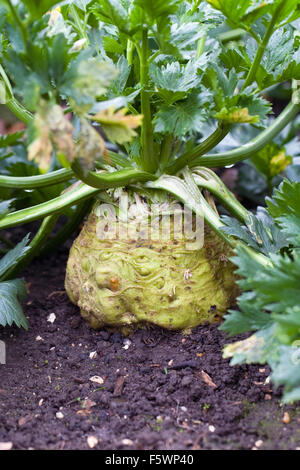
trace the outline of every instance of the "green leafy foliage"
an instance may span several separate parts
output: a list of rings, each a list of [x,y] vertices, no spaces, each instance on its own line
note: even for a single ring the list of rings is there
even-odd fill
[[[289,20],[291,21],[297,19],[300,15],[299,6],[300,4],[298,0],[278,0],[270,1],[258,0],[254,2],[250,0],[207,0],[214,8],[221,10],[224,15],[228,18],[228,20],[234,24],[251,25],[260,19],[271,14],[273,16],[276,9],[280,9],[276,19],[275,25],[279,26],[285,21]]]
[[[249,246],[253,248],[257,251],[267,255],[278,252],[282,248],[287,245],[287,239],[278,226],[273,223],[272,219],[270,220],[265,215],[264,221],[250,213],[246,222],[246,226],[241,226],[237,220],[224,215],[222,219],[226,226],[222,228],[225,232],[245,242]]]
[[[299,182],[291,182],[285,179],[279,189],[275,189],[272,199],[267,199],[267,204],[269,212],[279,225],[282,231],[286,236],[288,241],[296,246],[300,246],[300,220],[299,216],[300,212],[299,186]]]
[[[241,278],[238,282],[243,292],[238,299],[239,311],[231,311],[226,317],[221,329],[233,334],[249,331],[257,331],[250,338],[226,346],[224,353],[226,357],[233,357],[232,364],[244,362],[249,363],[256,362],[263,363],[268,362],[272,368],[272,377],[276,385],[285,385],[285,400],[300,399],[299,389],[300,383],[299,364],[296,345],[300,344],[300,292],[299,288],[300,278],[300,243],[299,232],[300,226],[299,205],[300,183],[284,180],[279,189],[274,191],[273,198],[268,200],[268,210],[269,214],[266,226],[263,222],[248,224],[248,231],[227,220],[229,227],[225,231],[241,239],[251,248],[255,248],[255,252],[246,247],[238,247],[233,262],[238,266],[237,273]],[[263,264],[256,254],[258,250],[267,255]],[[270,246],[270,238],[275,232],[278,236],[277,245],[274,244],[274,237]],[[295,365],[299,366],[295,375],[290,372],[296,370]],[[255,245],[258,241],[260,246],[260,251]],[[288,367],[283,373],[283,366]]]
[[[24,239],[5,255],[0,261],[0,325],[4,326],[13,324],[14,323],[18,326],[27,329],[28,327],[28,322],[23,313],[22,308],[19,302],[26,300],[26,291],[24,281],[19,279],[10,280],[9,275],[10,271],[24,255],[30,247],[27,246],[29,237],[28,234]]]
[[[20,139],[23,137],[24,133],[22,132],[17,132],[13,133],[4,135],[0,135],[0,148],[3,148],[12,146],[16,145],[20,143]]]
[[[199,68],[197,62],[190,61],[185,65],[181,66],[179,62],[173,62],[165,66],[159,67],[154,63],[150,70],[150,74],[153,81],[158,90],[158,94],[162,97],[165,102],[171,105],[175,102],[180,100],[186,98],[190,91],[198,87],[200,83],[201,79],[200,75],[197,73]]]
[[[165,105],[161,106],[154,120],[155,126],[154,128],[157,133],[168,134],[172,134],[176,137],[182,137],[186,135],[190,135],[195,132],[202,132],[202,126],[208,117],[208,107],[210,100],[210,96],[205,90],[201,93],[192,93],[186,100],[175,103],[171,106]]]
[[[265,147],[259,152],[251,157],[251,161],[258,170],[266,179],[268,187],[272,187],[272,179],[284,171],[288,165],[292,164],[292,157],[287,155],[285,148],[281,148],[276,143],[272,142]]]
[[[29,236],[28,235],[18,244],[17,244],[15,248],[11,250],[4,256],[2,258],[0,261],[0,279],[6,279],[9,270],[21,259],[28,249],[27,245],[28,243]]]
[[[0,325],[4,326],[8,325],[12,325],[14,323],[19,327],[28,328],[28,322],[27,318],[23,314],[22,308],[19,302],[26,300],[26,291],[24,281],[19,279],[0,282]]]
[[[129,15],[128,8],[130,2],[125,2],[121,0],[99,0],[96,7],[92,10],[97,14],[97,17],[106,23],[114,25],[118,27],[122,32],[130,33],[130,27],[129,23],[130,19]]]
[[[271,104],[265,97],[265,88],[300,77],[299,58],[299,38],[294,21],[299,17],[299,1],[221,0],[200,1],[166,0],[78,0],[67,2],[23,0],[9,5],[6,1],[0,16],[0,100],[11,107],[29,125],[24,134],[17,133],[0,139],[0,169],[3,176],[48,176],[46,172],[65,166],[74,178],[65,184],[26,190],[5,187],[0,189],[0,221],[5,221],[12,209],[35,206],[56,197],[77,178],[84,182],[101,190],[102,178],[110,180],[113,186],[132,184],[131,176],[125,183],[123,177],[130,166],[132,173],[142,170],[154,180],[172,163],[183,155],[183,164],[178,173],[191,161],[212,149],[230,128],[232,140],[237,129],[245,128],[244,144],[260,133],[259,129],[270,125]],[[225,354],[236,362],[268,362],[273,370],[274,381],[285,386],[288,397],[298,397],[300,384],[289,356],[300,336],[299,307],[300,256],[299,221],[299,184],[295,168],[293,182],[284,182],[268,203],[268,212],[258,211],[257,215],[249,215],[243,227],[235,219],[223,218],[224,232],[220,231],[221,221],[207,203],[211,223],[223,238],[237,241],[235,262],[240,285],[239,310],[229,311],[222,328],[232,334],[253,331],[253,335],[246,340],[228,347]],[[245,192],[255,193],[260,175],[258,196],[271,189],[276,179],[286,172],[298,150],[289,151],[290,138],[276,140],[251,156],[251,172],[246,170],[249,184]],[[20,306],[25,294],[23,281],[10,279],[10,275],[27,254],[27,238],[0,260],[0,323],[28,327]],[[218,33],[229,25],[244,31],[237,43],[222,43]],[[184,183],[180,197],[190,203],[190,195],[202,201],[191,177]],[[51,200],[53,211],[59,212],[63,209]],[[294,146],[298,148],[297,133],[293,132]],[[114,173],[121,166],[124,170],[114,178]],[[34,117],[24,111],[23,105],[34,113]],[[144,192],[143,184],[138,179],[139,191]],[[170,191],[170,186],[166,185],[159,190]],[[177,176],[176,187],[183,181]],[[161,179],[173,179],[174,174]],[[76,194],[76,184],[70,192]]]
[[[29,13],[31,18],[34,19],[38,19],[47,12],[53,7],[58,4],[61,3],[59,0],[41,0],[37,1],[33,0],[21,0],[23,1],[18,3],[23,3]],[[5,6],[7,6],[8,1],[2,0],[0,2],[1,3]]]
[[[271,37],[264,54],[256,75],[256,80],[260,88],[263,89],[271,86],[276,83],[286,80],[295,79],[300,79],[300,56],[299,45],[295,38],[295,30],[291,27],[277,29]],[[256,52],[256,47],[252,41],[250,41],[247,46],[247,52],[250,60],[253,60]]]

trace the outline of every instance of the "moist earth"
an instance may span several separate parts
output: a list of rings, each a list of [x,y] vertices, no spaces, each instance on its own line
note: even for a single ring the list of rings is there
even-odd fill
[[[11,442],[13,449],[140,449],[181,449],[185,450],[216,449],[300,449],[300,407],[281,404],[279,390],[275,391],[267,379],[271,370],[261,365],[243,365],[231,367],[228,360],[222,358],[222,349],[225,343],[234,341],[239,337],[229,338],[214,325],[199,326],[186,336],[179,332],[166,331],[155,327],[136,331],[128,336],[106,330],[94,331],[81,319],[78,308],[70,302],[64,290],[64,281],[68,247],[63,247],[51,257],[35,260],[24,273],[27,284],[28,298],[24,308],[31,325],[28,331],[12,327],[0,329],[0,338],[6,343],[7,365],[0,365],[0,442]]]

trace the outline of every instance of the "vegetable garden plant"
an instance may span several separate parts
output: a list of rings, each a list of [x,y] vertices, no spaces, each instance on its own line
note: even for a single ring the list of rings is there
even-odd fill
[[[29,234],[17,245],[5,253],[0,262],[0,325],[28,326],[20,304],[25,296],[24,281],[17,276],[35,256],[46,255],[70,236],[89,212],[89,217],[71,250],[67,268],[66,289],[72,301],[80,306],[82,314],[93,327],[108,326],[122,328],[153,323],[166,328],[187,329],[224,314],[237,298],[239,310],[230,310],[220,328],[231,334],[254,331],[248,339],[228,345],[223,353],[234,363],[247,362],[270,363],[274,384],[285,386],[285,400],[300,400],[300,369],[297,358],[297,343],[300,339],[300,182],[295,169],[293,182],[285,178],[267,201],[263,216],[247,211],[212,170],[255,157],[256,166],[271,180],[291,163],[291,158],[273,142],[285,127],[294,122],[300,109],[296,86],[290,102],[276,118],[271,119],[272,106],[264,97],[267,89],[281,83],[300,80],[299,32],[300,2],[296,0],[192,0],[125,0],[23,1],[1,0],[0,31],[0,101],[26,125],[26,130],[0,137],[1,230],[41,219],[41,225],[30,241]],[[97,236],[97,223],[105,216],[98,211],[101,203],[116,205],[124,195],[135,214],[148,224],[151,204],[157,203],[175,220],[174,203],[183,204],[205,220],[204,247],[187,252],[184,240],[139,240],[103,239]],[[238,148],[219,151],[222,142],[231,131],[242,126],[254,129],[255,136]],[[227,216],[218,216],[212,196],[227,210]],[[51,236],[61,214],[65,224]],[[119,210],[116,224],[124,223]],[[9,247],[10,242],[3,235],[2,242]]]

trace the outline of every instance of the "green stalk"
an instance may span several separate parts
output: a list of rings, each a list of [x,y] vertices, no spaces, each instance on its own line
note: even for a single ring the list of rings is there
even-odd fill
[[[132,167],[132,161],[128,159],[125,155],[125,154],[113,152],[114,151],[108,151],[107,154],[108,154],[108,158],[110,162],[109,164],[111,164],[114,166],[119,166],[125,168]],[[94,163],[97,164],[97,161]]]
[[[59,214],[66,208],[76,204],[79,202],[91,197],[99,192],[99,189],[92,188],[86,185],[82,184],[80,186],[73,189],[69,189],[63,194],[49,201],[8,214],[0,220],[0,229],[4,229],[31,222],[48,216],[54,214]]]
[[[85,47],[86,46],[87,46],[89,42],[88,36],[86,32],[85,28],[82,27],[82,22],[80,18],[76,9],[76,6],[72,4],[71,6],[70,4],[70,12],[74,20],[75,26],[77,30],[82,39],[86,39]]]
[[[206,37],[206,33],[203,37],[198,40],[196,55],[196,59],[197,59],[204,53],[205,47]]]
[[[26,46],[27,38],[27,33],[26,29],[19,16],[14,6],[11,1],[12,0],[6,0],[6,2],[21,32],[24,43]]]
[[[32,261],[32,259],[38,255],[40,250],[41,245],[44,243],[52,231],[57,221],[58,215],[54,214],[45,218],[41,224],[40,228],[31,242],[28,249],[25,253],[23,257],[19,260],[17,264],[12,267],[5,275],[5,280],[14,278],[18,276],[21,271]]]
[[[93,188],[102,189],[114,188],[122,186],[126,186],[133,182],[143,182],[155,179],[156,177],[149,173],[133,168],[124,169],[110,173],[96,173],[89,171],[85,171],[81,166],[78,160],[75,160],[72,164],[72,169],[77,177],[82,181]]]
[[[134,44],[131,40],[127,40],[127,46],[126,55],[128,64],[130,67],[133,63],[133,60]]]
[[[29,125],[33,119],[33,115],[22,105],[19,103],[13,95],[13,92],[11,84],[9,79],[4,69],[0,63],[0,75],[4,81],[5,84],[8,91],[9,97],[8,101],[7,99],[5,103],[5,104],[16,117],[27,125]]]
[[[32,189],[50,186],[68,181],[73,177],[74,177],[74,173],[72,169],[63,168],[52,172],[40,175],[23,177],[14,177],[10,176],[0,175],[0,188]],[[110,160],[112,164],[127,168],[131,166],[131,162],[123,157],[122,155],[119,155],[114,152],[109,151],[108,154]],[[98,166],[97,161],[94,165]]]
[[[27,125],[31,123],[33,119],[33,115],[28,111],[13,97],[12,98],[6,101],[5,106],[21,121]]]
[[[144,170],[155,174],[158,165],[154,153],[154,148],[152,119],[149,92],[148,88],[149,80],[148,48],[148,34],[147,30],[143,30],[142,43],[141,49],[138,49],[140,60],[140,80],[142,89],[141,90],[141,111],[143,115],[142,130],[141,129],[142,145],[142,166]]]
[[[197,186],[198,186],[211,192],[232,215],[245,224],[249,215],[248,210],[238,201],[234,195],[225,185],[217,175],[211,170],[207,168],[203,167],[197,167],[193,169],[193,177]]]
[[[110,173],[96,173],[88,172],[86,175],[78,162],[74,162],[73,168],[80,179],[87,181],[87,185],[83,184],[78,187],[72,189],[68,189],[65,193],[49,201],[8,214],[0,220],[0,229],[8,228],[42,218],[55,213],[60,213],[67,207],[71,206],[96,194],[101,190],[118,187],[126,186],[133,182],[141,182],[148,181],[155,178],[155,176],[137,169],[128,169],[117,171]]]
[[[6,176],[0,175],[0,188],[32,189],[44,187],[61,183],[69,180],[75,175],[71,169],[61,169],[53,172],[35,176],[19,177]]]
[[[269,266],[271,263],[269,259],[262,254],[257,252],[240,240],[236,240],[223,231],[224,224],[220,219],[217,213],[213,210],[199,190],[192,174],[188,168],[184,168],[183,172],[184,181],[178,177],[169,175],[163,175],[157,180],[153,182],[147,182],[146,187],[160,189],[168,192],[172,194],[180,201],[196,214],[204,218],[205,222],[214,230],[217,235],[221,238],[232,248],[236,248],[237,246],[241,246],[248,251],[249,254],[264,266]]]
[[[268,128],[263,131],[256,137],[247,143],[236,149],[217,154],[203,155],[203,156],[192,161],[189,165],[191,167],[199,166],[199,165],[210,168],[219,167],[230,165],[246,159],[260,150],[273,140],[284,128],[287,124],[295,118],[300,111],[300,104],[294,104],[291,102],[284,110],[272,123]]]
[[[269,24],[262,42],[259,44],[257,52],[243,86],[242,89],[243,91],[247,87],[252,84],[255,79],[257,71],[263,57],[265,50],[270,39],[274,31],[274,26],[275,26],[283,4],[286,0],[282,0],[278,5]]]
[[[241,28],[239,28],[227,31],[223,33],[220,33],[217,37],[221,42],[226,43],[232,41],[236,41],[240,39],[242,35],[243,36],[247,34],[251,35],[256,41],[259,45],[261,42],[259,36],[249,27],[245,27],[245,29]]]
[[[169,174],[175,174],[181,170],[187,165],[191,166],[196,158],[199,157],[212,149],[227,135],[230,129],[230,125],[219,125],[215,131],[211,135],[190,151],[184,153],[166,168],[166,172]]]
[[[220,41],[224,43],[237,40],[242,36],[246,34],[246,32],[245,30],[241,28],[237,28],[237,29],[230,30],[219,34],[217,37]]]
[[[171,150],[172,143],[173,141],[173,137],[171,134],[167,134],[164,138],[161,146],[160,163],[160,171],[163,173],[168,163]]]
[[[197,186],[193,176],[190,170],[186,167],[182,172],[184,179],[188,186],[190,191],[192,191],[194,198],[199,198],[201,206],[202,215],[206,223],[230,246],[234,248],[235,242],[232,237],[225,233],[221,229],[224,225],[217,214],[208,203],[202,194],[199,190]]]
[[[233,247],[235,242],[234,242],[233,238],[220,229],[224,225],[218,215],[210,206],[201,193],[196,185],[191,174],[191,179],[187,177],[187,170],[190,175],[190,170],[185,169],[184,172],[185,181],[176,176],[170,175],[163,175],[157,180],[153,182],[147,182],[146,187],[163,190],[174,195],[178,201],[181,201],[187,207],[197,215],[204,218],[205,222],[228,244]]]

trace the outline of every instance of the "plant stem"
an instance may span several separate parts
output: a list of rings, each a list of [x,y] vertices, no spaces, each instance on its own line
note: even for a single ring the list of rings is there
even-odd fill
[[[157,180],[153,182],[149,182],[145,185],[150,188],[160,189],[172,194],[188,208],[200,217],[204,217],[205,221],[209,224],[216,233],[231,246],[234,246],[234,239],[220,229],[224,225],[218,215],[207,202],[199,190],[189,169],[185,168],[183,172],[184,177],[184,181],[179,177],[171,175],[163,175]]]
[[[206,33],[203,37],[198,40],[196,55],[196,59],[197,59],[204,53],[205,47],[206,37]]]
[[[219,125],[215,131],[207,138],[194,148],[193,150],[186,152],[179,157],[172,163],[167,167],[166,172],[169,174],[175,174],[179,171],[183,169],[187,165],[191,165],[196,158],[211,150],[213,148],[227,135],[231,126]]]
[[[199,190],[192,174],[188,168],[184,168],[183,172],[184,181],[178,177],[169,175],[162,175],[157,181],[146,183],[146,187],[160,189],[172,194],[187,207],[195,213],[204,218],[205,222],[212,228],[217,235],[221,238],[232,248],[240,246],[247,250],[249,254],[264,266],[268,266],[272,263],[267,257],[251,248],[243,242],[235,239],[224,232],[222,229],[224,225],[217,213],[213,210]]]
[[[95,173],[90,171],[86,172],[81,166],[78,160],[75,160],[72,165],[72,168],[76,176],[82,181],[93,188],[102,189],[114,188],[118,187],[125,186],[133,182],[143,182],[156,179],[157,178],[153,175],[135,168],[129,168],[116,171],[109,173]]]
[[[272,123],[268,128],[263,131],[256,137],[246,144],[238,148],[225,152],[217,154],[203,155],[203,156],[192,161],[188,166],[193,167],[200,165],[205,167],[214,168],[214,167],[231,165],[238,162],[246,159],[260,150],[274,139],[290,121],[294,119],[300,111],[300,104],[294,104],[291,102],[284,110]]]
[[[78,187],[66,190],[63,194],[49,201],[11,213],[0,219],[0,229],[8,228],[42,218],[55,213],[61,213],[64,209],[90,197],[96,194],[101,190],[117,187],[126,186],[133,182],[142,182],[156,179],[154,175],[135,169],[128,169],[117,171],[110,173],[94,173],[90,172],[86,175],[78,162],[74,162],[73,167],[80,179],[87,181],[89,185],[83,184]]]
[[[35,176],[19,177],[6,176],[0,175],[0,188],[7,188],[28,189],[32,189],[44,187],[61,183],[70,180],[74,175],[72,170],[64,168],[50,173]]]
[[[130,67],[133,63],[133,58],[134,44],[131,40],[127,40],[127,48],[126,55],[128,64]]]
[[[163,173],[168,163],[172,144],[173,140],[173,136],[170,134],[168,134],[164,137],[161,148],[160,161],[160,169],[161,173]]]
[[[270,39],[274,31],[274,27],[277,21],[278,16],[285,0],[282,0],[278,5],[274,12],[273,16],[268,26],[263,40],[259,45],[255,57],[248,74],[242,88],[243,91],[247,87],[252,84],[255,79],[257,71],[263,57],[265,50]]]
[[[6,100],[5,106],[21,121],[27,125],[31,123],[33,119],[33,115],[27,110],[13,97],[12,98],[7,101]]]
[[[249,215],[248,210],[238,201],[234,195],[225,185],[217,175],[211,170],[207,168],[199,167],[193,169],[193,177],[196,184],[202,188],[206,189],[212,193],[230,213],[243,223],[245,223]]]
[[[9,98],[10,99],[6,100],[5,104],[8,108],[14,114],[23,122],[28,126],[33,119],[33,115],[22,105],[15,99],[10,81],[4,69],[0,63],[0,75],[4,81],[4,82],[9,93]]]
[[[149,80],[148,48],[148,33],[146,29],[144,29],[142,35],[142,46],[140,50],[138,48],[140,59],[140,80],[142,89],[141,90],[141,111],[143,115],[142,130],[141,129],[142,145],[142,168],[146,171],[153,173],[157,170],[158,165],[154,155],[153,132],[151,110],[149,92],[148,88]]]
[[[88,36],[84,27],[82,27],[82,22],[79,16],[75,5],[71,4],[69,8],[70,8],[70,12],[74,20],[75,26],[78,32],[82,39],[86,39],[85,47],[86,46],[87,46],[89,42]]]
[[[245,30],[241,28],[239,28],[231,30],[221,33],[217,36],[220,41],[225,43],[227,42],[236,40],[240,38],[241,36],[246,34],[246,32]]]
[[[21,32],[24,43],[24,45],[26,45],[27,39],[27,33],[26,29],[23,24],[14,6],[11,1],[12,0],[6,0],[6,2]]]
[[[97,194],[99,189],[92,188],[86,185],[82,184],[80,186],[73,189],[68,190],[63,194],[49,201],[8,214],[0,220],[0,229],[4,229],[34,221],[48,216],[49,215],[61,213],[66,208],[74,205]]]
[[[63,168],[52,172],[40,175],[35,176],[19,177],[14,177],[10,176],[0,175],[0,188],[32,189],[50,186],[68,181],[73,177],[74,177],[74,173],[72,169]],[[128,168],[132,166],[130,161],[126,159],[121,155],[119,155],[114,152],[108,151],[108,155],[110,159],[112,164]],[[96,167],[98,162],[95,162]]]
[[[33,258],[37,256],[40,250],[41,245],[45,242],[49,235],[52,231],[57,221],[58,215],[54,214],[45,218],[41,224],[40,228],[31,242],[28,249],[25,253],[23,257],[19,260],[17,264],[7,271],[5,275],[5,280],[10,279],[17,277],[22,270],[31,262]]]

